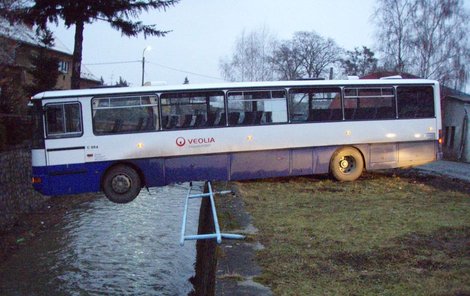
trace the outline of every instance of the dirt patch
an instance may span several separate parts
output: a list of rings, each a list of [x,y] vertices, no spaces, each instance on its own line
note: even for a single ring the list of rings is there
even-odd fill
[[[411,234],[396,240],[394,247],[384,248],[365,253],[343,252],[334,253],[330,258],[331,262],[337,265],[347,266],[357,271],[373,269],[380,269],[386,266],[399,265],[399,264],[430,271],[451,269],[451,265],[446,262],[451,262],[453,258],[459,258],[462,260],[470,260],[470,227],[451,228],[447,227],[439,230],[431,234]]]
[[[389,176],[402,177],[407,178],[409,183],[412,184],[422,183],[440,190],[449,191],[457,191],[463,193],[470,193],[470,183],[459,179],[443,176],[439,176],[431,175],[425,172],[420,171],[415,169],[395,169],[387,171],[381,173],[384,175]]]
[[[35,239],[55,225],[61,222],[66,213],[81,204],[95,199],[100,197],[95,194],[82,194],[80,195],[73,195],[61,197],[54,197],[47,201],[42,207],[35,211],[30,213],[21,215],[13,227],[8,231],[4,232],[0,232],[0,263],[5,261],[16,252],[31,241]]]
[[[442,252],[451,257],[462,256],[470,259],[470,227],[462,227],[454,228],[446,227],[438,230],[430,235],[418,234],[412,234],[397,241],[401,244],[406,246],[409,250],[413,251],[417,250],[436,251]]]

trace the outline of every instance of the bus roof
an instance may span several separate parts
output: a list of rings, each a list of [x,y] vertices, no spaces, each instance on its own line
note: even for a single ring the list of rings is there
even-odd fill
[[[320,86],[353,85],[384,85],[437,84],[438,82],[434,80],[420,79],[360,79],[356,80],[303,80],[281,81],[247,82],[232,82],[208,84],[186,84],[178,85],[126,87],[97,88],[89,89],[66,90],[48,91],[37,94],[31,100],[38,100],[56,98],[63,98],[122,94],[145,93],[155,93],[167,91],[193,91],[214,90],[223,89],[228,90],[252,88],[255,89],[273,87],[285,87]]]

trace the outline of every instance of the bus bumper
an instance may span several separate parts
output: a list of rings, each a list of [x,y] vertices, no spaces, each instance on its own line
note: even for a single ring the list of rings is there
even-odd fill
[[[85,164],[76,164],[72,165],[67,165],[43,167],[32,167],[32,184],[34,189],[44,195],[53,196],[58,195],[77,194],[87,192],[96,192],[100,191],[100,183],[102,168],[100,167],[91,167]]]
[[[46,173],[46,168],[44,167],[33,167],[32,170],[32,176],[31,180],[33,188],[37,191],[44,195],[52,195],[49,189],[51,188],[49,185],[49,177]]]

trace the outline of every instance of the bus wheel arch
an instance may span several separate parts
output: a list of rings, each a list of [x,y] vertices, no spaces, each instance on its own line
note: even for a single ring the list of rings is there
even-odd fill
[[[344,146],[337,149],[332,155],[330,161],[329,170],[332,177],[336,180],[346,182],[355,180],[359,178],[365,168],[365,164],[364,157],[362,153],[358,148],[351,146]]]
[[[109,200],[113,202],[122,204],[131,202],[136,198],[144,184],[144,180],[139,169],[132,165],[127,163],[118,163],[109,167],[105,172],[102,179],[101,186],[104,193]]]

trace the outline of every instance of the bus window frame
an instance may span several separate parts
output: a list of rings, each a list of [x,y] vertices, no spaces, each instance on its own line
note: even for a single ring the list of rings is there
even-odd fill
[[[396,120],[398,115],[397,102],[398,101],[397,94],[397,89],[396,85],[385,85],[380,84],[376,85],[356,85],[342,86],[342,101],[343,117],[343,121],[366,121],[389,120]],[[381,99],[392,99],[394,104],[392,104],[393,109],[395,116],[392,116],[384,118],[366,118],[362,119],[350,118],[346,118],[346,104],[346,100],[356,98],[359,103],[361,99],[372,99],[376,98]],[[392,89],[392,94],[370,95],[361,95],[359,92],[362,90],[380,90],[388,89]],[[346,92],[350,90],[356,90],[356,95],[346,95]],[[363,109],[358,105],[355,110]],[[376,109],[381,106],[375,106]]]
[[[321,86],[297,86],[289,88],[288,93],[288,118],[290,124],[311,124],[326,123],[339,122],[344,121],[344,85],[339,85]],[[335,89],[338,91],[329,93],[336,93],[339,95],[340,103],[340,108],[329,108],[324,110],[330,110],[337,109],[341,110],[341,119],[336,120],[320,121],[311,121],[307,120],[308,118],[308,112],[310,112],[309,106],[307,106],[307,115],[306,113],[307,118],[304,120],[292,120],[292,108],[291,103],[295,94],[301,93],[300,90],[332,90]]]
[[[44,125],[44,131],[45,139],[54,139],[73,138],[77,138],[82,137],[84,133],[83,126],[83,114],[82,105],[80,101],[67,101],[65,102],[54,102],[46,103],[43,108],[44,112],[44,117],[43,121]],[[80,132],[60,133],[51,135],[48,131],[49,131],[48,126],[49,128],[47,115],[48,109],[50,105],[62,105],[62,109],[65,115],[65,108],[64,110],[65,105],[71,105],[76,103],[79,107],[79,120]],[[64,126],[66,125],[66,121],[64,121]]]
[[[217,125],[207,126],[204,125],[195,127],[193,126],[180,127],[170,128],[165,128],[162,123],[163,123],[163,116],[169,116],[163,113],[163,106],[173,106],[170,104],[162,105],[162,99],[175,99],[173,98],[165,98],[165,95],[177,95],[177,96],[185,94],[195,95],[196,94],[206,94],[210,93],[218,95],[205,96],[206,100],[209,99],[209,101],[205,103],[210,105],[210,98],[220,97],[222,98],[221,103],[223,103],[223,110],[222,114],[227,114],[227,98],[226,94],[227,92],[223,89],[215,89],[211,90],[198,90],[176,91],[167,91],[158,93],[159,101],[159,109],[160,126],[159,131],[166,132],[174,131],[193,130],[202,129],[219,128],[227,126],[225,125],[221,126]],[[183,105],[191,105],[190,101],[186,104],[180,104]],[[206,109],[206,118],[209,113]],[[181,114],[177,116],[184,115]]]
[[[281,87],[274,87],[272,88],[257,88],[237,89],[239,88],[232,89],[228,89],[225,95],[226,101],[226,127],[235,127],[258,126],[266,126],[277,125],[290,124],[289,117],[289,88]],[[255,99],[249,101],[261,101],[278,100],[284,99],[286,120],[281,122],[268,122],[261,124],[262,123],[256,124],[252,124],[244,125],[239,123],[237,124],[229,124],[229,113],[231,112],[229,106],[230,98],[229,100],[230,93],[241,93],[243,94],[245,93],[256,92],[269,92],[272,97],[264,99],[259,100]],[[273,92],[284,92],[284,98],[273,98],[272,95]],[[247,101],[249,100],[240,100],[243,101]]]
[[[90,98],[90,115],[93,134],[95,136],[123,135],[130,134],[148,133],[155,132],[159,132],[161,129],[161,109],[160,107],[161,103],[159,94],[155,93],[138,93],[134,94],[130,93],[126,93],[124,94],[103,96],[99,95]],[[151,130],[145,130],[122,132],[107,132],[97,133],[95,129],[95,120],[93,112],[96,110],[100,110],[115,109],[126,107],[134,108],[141,107],[154,107],[157,106],[157,112],[153,114],[158,116],[156,123],[158,124],[158,128]],[[146,96],[151,97],[151,96],[155,97],[156,104],[135,105],[127,106],[114,106],[102,107],[98,109],[93,109],[93,99],[106,99],[110,100],[114,98],[139,97],[139,102],[142,102],[142,97]]]
[[[400,85],[395,85],[395,89],[396,103],[397,107],[396,112],[397,119],[402,120],[424,119],[430,119],[437,118],[436,112],[435,99],[434,97],[436,92],[435,87],[433,84],[402,84]],[[433,104],[432,106],[433,116],[416,117],[416,116],[412,118],[400,116],[400,109],[398,93],[400,88],[429,88],[431,89],[431,93],[433,97],[432,100]]]
[[[34,101],[31,108],[33,125],[32,138],[32,149],[44,149],[46,136],[45,131],[45,114],[43,106],[41,101]]]

